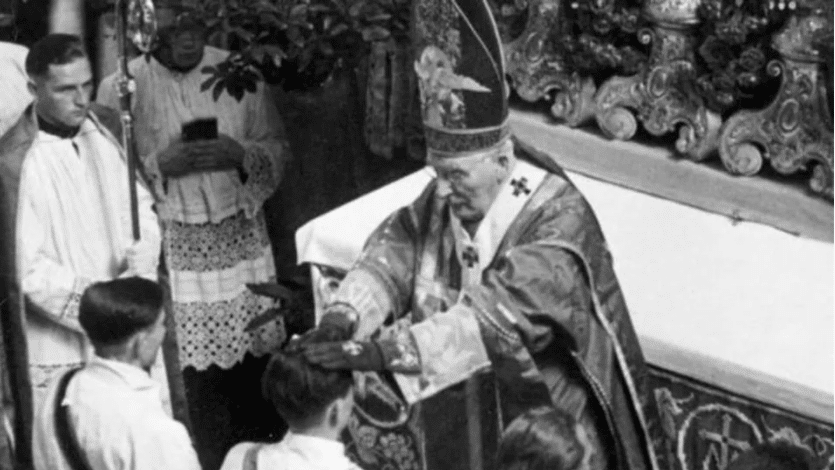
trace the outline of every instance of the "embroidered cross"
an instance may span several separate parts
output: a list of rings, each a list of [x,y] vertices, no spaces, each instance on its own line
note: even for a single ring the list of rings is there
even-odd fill
[[[478,254],[474,248],[468,245],[464,250],[462,257],[469,268],[474,267],[478,262]]]
[[[363,350],[363,346],[354,341],[350,341],[343,343],[342,348],[344,352],[351,356],[357,356],[361,354]]]
[[[711,459],[715,460],[719,468],[725,468],[737,453],[746,451],[751,445],[747,442],[731,438],[731,433],[732,417],[726,413],[722,417],[722,428],[721,433],[707,431],[703,429],[699,431],[699,436],[709,442],[709,450],[705,462],[705,467],[707,467]]]
[[[531,190],[527,187],[527,177],[522,177],[519,179],[514,179],[510,182],[514,189],[513,192],[513,196],[519,196],[523,191],[525,195],[531,194]]]

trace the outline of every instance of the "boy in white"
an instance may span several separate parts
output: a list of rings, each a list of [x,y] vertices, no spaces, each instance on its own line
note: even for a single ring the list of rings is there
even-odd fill
[[[148,373],[157,357],[165,332],[163,321],[163,290],[154,282],[137,276],[93,284],[85,290],[79,305],[79,322],[95,348],[96,356],[82,368],[71,371],[50,385],[47,398],[37,417],[33,434],[33,455],[36,470],[70,470],[80,468],[92,470],[200,470],[197,456],[185,427],[165,413],[158,386]]]
[[[271,359],[262,378],[262,392],[289,425],[289,430],[280,442],[269,444],[247,442],[239,444],[230,449],[220,470],[362,470],[345,456],[345,447],[339,440],[340,434],[347,425],[354,402],[352,372],[345,370],[326,370],[311,364],[298,352],[285,351],[276,353]]]

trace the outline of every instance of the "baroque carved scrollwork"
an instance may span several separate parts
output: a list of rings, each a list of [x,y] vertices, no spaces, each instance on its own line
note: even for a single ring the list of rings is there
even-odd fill
[[[783,29],[774,39],[774,45],[783,59],[769,63],[769,73],[782,76],[781,87],[775,100],[762,111],[739,111],[729,119],[721,134],[720,156],[725,166],[730,172],[741,175],[752,175],[759,172],[765,158],[780,174],[790,174],[803,170],[810,170],[809,186],[813,191],[829,198],[833,198],[833,145],[832,122],[828,107],[827,84],[822,78],[820,66],[823,60],[810,44],[813,37],[827,26],[827,19],[812,10],[791,18]]]
[[[649,66],[642,72],[630,77],[615,76],[601,86],[596,97],[597,112],[596,117],[599,127],[612,138],[628,140],[635,135],[639,121],[651,135],[660,136],[679,129],[679,136],[676,142],[676,150],[694,160],[703,160],[715,147],[716,138],[721,125],[721,117],[707,109],[695,89],[696,74],[693,53],[694,48],[693,27],[697,20],[695,10],[699,2],[695,0],[647,0],[644,9],[653,22],[652,30],[643,30],[638,34],[642,43],[653,45]]]
[[[531,0],[527,6],[527,19],[523,32],[516,38],[503,38],[505,42],[506,71],[511,79],[512,87],[522,99],[531,103],[543,99],[550,99],[550,94],[555,93],[552,115],[572,126],[577,126],[588,120],[594,115],[593,100],[595,89],[593,81],[588,78],[583,79],[577,74],[566,71],[562,57],[557,44],[561,35],[562,27],[562,2],[558,0]]]

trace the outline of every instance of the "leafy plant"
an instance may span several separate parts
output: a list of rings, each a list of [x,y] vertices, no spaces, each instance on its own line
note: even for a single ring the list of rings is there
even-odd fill
[[[210,76],[203,84],[204,91],[212,87],[216,99],[225,90],[240,100],[247,91],[254,91],[256,82],[260,80],[280,85],[286,90],[300,90],[316,88],[333,76],[356,66],[374,42],[405,35],[408,28],[409,7],[406,0],[205,0],[200,7],[207,24],[210,43],[228,48],[233,52],[226,61],[214,67],[206,67],[202,71]]]

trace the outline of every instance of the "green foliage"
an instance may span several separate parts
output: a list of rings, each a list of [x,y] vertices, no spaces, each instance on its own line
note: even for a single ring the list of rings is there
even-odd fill
[[[212,88],[216,98],[224,89],[239,100],[248,91],[254,91],[257,81],[263,80],[271,84],[278,84],[288,91],[316,88],[340,71],[353,68],[368,51],[371,43],[406,34],[408,28],[409,6],[407,0],[205,0],[200,7],[208,27],[209,42],[229,49],[233,52],[227,61],[217,67],[208,67],[203,71],[210,75],[203,85],[204,89]]]

